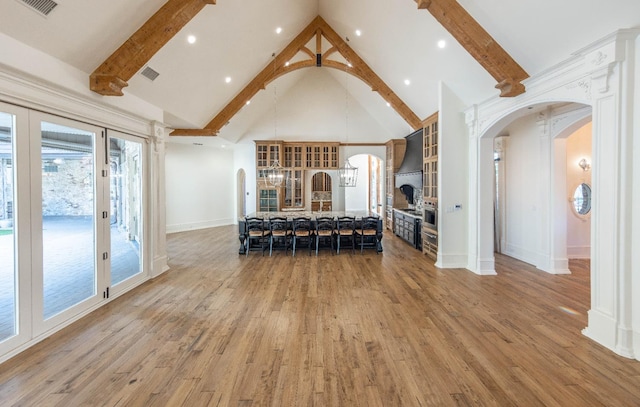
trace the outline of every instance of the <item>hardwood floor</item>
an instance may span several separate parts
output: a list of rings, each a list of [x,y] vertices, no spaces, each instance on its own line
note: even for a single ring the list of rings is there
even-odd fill
[[[238,242],[234,226],[168,235],[170,271],[127,294],[0,366],[0,399],[3,406],[386,406],[640,406],[640,362],[619,357],[582,335],[589,306],[589,262],[572,261],[572,275],[555,276],[501,255],[496,258],[499,276],[478,276],[464,270],[437,270],[426,256],[387,233],[383,239],[384,253],[367,252],[363,255],[342,251],[339,257],[323,250],[317,258],[301,251],[294,258],[279,251],[270,257],[251,252],[248,257],[237,254]]]

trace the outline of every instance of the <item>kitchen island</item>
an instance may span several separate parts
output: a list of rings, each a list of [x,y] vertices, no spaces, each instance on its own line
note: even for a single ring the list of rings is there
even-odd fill
[[[244,217],[239,218],[238,222],[239,228],[239,237],[240,243],[239,254],[246,254],[246,240],[247,236],[246,223],[246,219],[254,217],[261,218],[268,222],[268,218],[277,217],[283,217],[290,221],[299,217],[305,217],[310,219],[313,227],[315,227],[315,220],[320,217],[330,217],[335,220],[339,217],[348,216],[356,218],[356,227],[358,227],[362,218],[370,216],[378,218],[377,232],[376,236],[377,240],[377,252],[383,252],[381,241],[383,236],[383,231],[382,218],[377,213],[368,211],[290,211],[281,211],[277,212],[255,212]]]

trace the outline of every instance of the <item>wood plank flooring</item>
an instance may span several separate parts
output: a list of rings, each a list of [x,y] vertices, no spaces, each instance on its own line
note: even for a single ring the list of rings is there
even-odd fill
[[[439,270],[429,259],[394,236],[384,234],[384,254],[342,252],[338,257],[324,250],[317,258],[299,250],[295,258],[278,251],[272,258],[255,253],[239,256],[236,228],[230,226],[168,235],[168,248],[171,270],[111,303],[0,366],[0,405],[5,406],[538,406],[640,406],[640,362],[619,357],[582,335],[589,303],[589,264],[585,261],[571,262],[572,275],[553,276],[504,256],[496,257],[498,276],[477,276],[465,270]]]

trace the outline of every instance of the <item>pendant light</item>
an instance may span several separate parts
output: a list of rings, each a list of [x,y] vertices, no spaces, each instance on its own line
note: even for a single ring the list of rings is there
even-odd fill
[[[270,162],[270,166],[265,170],[265,182],[272,186],[277,187],[281,186],[283,182],[284,178],[284,172],[283,168],[280,164],[277,156],[276,155],[275,160],[271,161],[271,148],[269,148],[267,153],[269,157],[267,157]],[[277,88],[274,82],[274,141],[277,140]],[[276,74],[275,76],[276,68],[276,54],[274,53],[271,55],[274,59],[274,72],[273,79],[275,83]]]
[[[349,74],[347,70],[351,65],[347,62],[345,69],[345,110],[345,117],[346,139],[344,153],[345,151],[345,161],[343,166],[339,168],[339,187],[355,187],[357,182],[358,168],[353,166],[349,161],[348,156],[346,151],[348,147],[349,125],[349,105],[348,80]]]

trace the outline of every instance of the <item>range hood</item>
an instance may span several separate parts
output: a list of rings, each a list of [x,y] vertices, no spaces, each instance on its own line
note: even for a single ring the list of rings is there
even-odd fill
[[[415,132],[405,137],[406,141],[406,149],[404,158],[395,176],[395,184],[405,195],[410,203],[413,203],[413,190],[419,190],[415,192],[422,194],[423,180],[423,129],[420,129]]]

